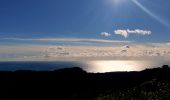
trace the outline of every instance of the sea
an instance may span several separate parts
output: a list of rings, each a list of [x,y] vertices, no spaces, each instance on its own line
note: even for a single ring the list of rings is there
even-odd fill
[[[160,67],[164,65],[170,65],[170,62],[168,61],[164,61],[158,60],[160,61],[150,60],[93,60],[91,61],[1,61],[0,64],[0,71],[8,71],[25,70],[42,71],[52,71],[65,68],[79,67],[88,72],[93,73],[98,73],[113,72],[136,71],[140,71],[146,69],[155,68]]]

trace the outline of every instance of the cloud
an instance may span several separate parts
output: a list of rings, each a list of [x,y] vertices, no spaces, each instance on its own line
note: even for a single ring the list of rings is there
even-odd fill
[[[0,46],[0,61],[3,60],[7,59],[16,60],[28,60],[26,61],[32,60],[30,61],[36,60],[34,61],[39,60],[41,61],[46,60],[67,60],[65,59],[71,60],[69,59],[74,60],[74,58],[80,60],[86,57],[88,57],[91,61],[91,58],[95,60],[101,59],[106,60],[111,60],[116,59],[118,60],[125,59],[129,60],[134,59],[136,60],[137,59],[147,58],[148,59],[150,57],[156,58],[155,57],[159,59],[161,55],[164,59],[164,57],[168,57],[169,60],[170,54],[170,46],[166,46],[168,45],[165,43],[149,43],[147,44],[134,44],[122,46],[123,45],[113,46],[55,46],[47,45],[49,46],[35,45],[30,46],[32,45],[8,46]]]
[[[113,32],[117,35],[121,35],[125,37],[126,39],[128,36],[128,32],[125,30],[116,30]]]
[[[8,40],[23,41],[34,41],[49,42],[70,42],[68,43],[75,42],[87,42],[92,43],[90,42],[104,43],[131,43],[131,41],[127,41],[115,40],[99,39],[94,39],[80,38],[2,38],[0,39]]]
[[[132,30],[127,29],[127,32],[130,34],[134,34],[145,35],[149,35],[153,32],[146,30],[142,30],[138,29]]]
[[[120,30],[116,30],[115,29],[114,34],[119,35],[121,35],[125,37],[126,38],[131,34],[144,35],[151,35],[153,33],[151,31],[147,30],[143,30],[139,29],[131,30],[130,29],[124,30],[118,29]]]
[[[111,34],[107,32],[102,32],[101,35],[107,37],[111,36]]]

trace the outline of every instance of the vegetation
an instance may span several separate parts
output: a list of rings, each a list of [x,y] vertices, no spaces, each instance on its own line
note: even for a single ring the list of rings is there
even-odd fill
[[[118,93],[113,92],[109,94],[105,95],[103,95],[101,94],[98,98],[97,96],[96,100],[169,100],[170,96],[170,86],[169,82],[164,81],[150,80],[152,81],[148,81],[143,83],[138,86],[124,90],[123,89],[117,92]]]

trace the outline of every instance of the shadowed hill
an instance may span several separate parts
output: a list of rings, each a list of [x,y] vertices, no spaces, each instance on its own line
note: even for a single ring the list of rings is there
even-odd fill
[[[160,68],[150,69],[139,72],[121,72],[99,73],[88,73],[77,67],[73,68],[62,69],[53,71],[16,71],[12,72],[8,71],[0,71],[0,100],[15,100],[13,99],[22,100],[96,100],[126,100],[130,99],[139,100],[148,100],[153,99],[166,100],[170,99],[170,90],[169,86],[170,82],[169,75],[170,77],[170,68],[166,65]]]

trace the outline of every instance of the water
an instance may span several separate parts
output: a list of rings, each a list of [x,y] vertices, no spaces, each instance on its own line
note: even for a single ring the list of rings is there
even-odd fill
[[[165,64],[170,64],[169,61],[163,61],[149,60],[150,61],[141,60],[143,61],[139,60],[95,60],[91,61],[33,61],[24,61],[6,62],[0,62],[0,71],[7,71],[24,70],[30,70],[43,71],[47,71],[60,69],[64,68],[79,67],[80,67],[88,72],[95,72],[93,73],[101,72],[99,73],[106,72],[125,71],[138,71],[143,70],[147,68],[152,68],[159,67]]]

